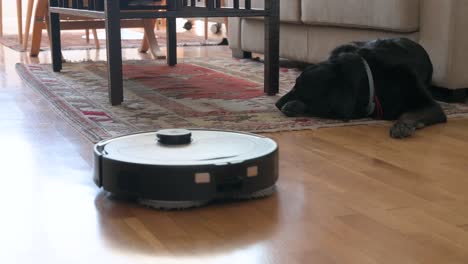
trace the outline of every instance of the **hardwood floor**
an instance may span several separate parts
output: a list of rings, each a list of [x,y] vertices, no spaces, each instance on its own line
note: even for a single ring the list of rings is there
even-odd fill
[[[0,155],[1,173],[0,206],[2,213],[0,220],[0,263],[7,263],[225,263],[390,263],[468,263],[468,119],[450,119],[448,124],[431,127],[420,131],[411,139],[399,141],[388,137],[388,125],[359,126],[267,134],[280,144],[280,176],[277,193],[272,198],[238,203],[217,204],[189,211],[155,211],[128,202],[114,200],[92,183],[92,145],[55,114],[43,98],[23,83],[15,72],[15,63],[49,62],[49,52],[43,52],[35,60],[0,45]],[[182,48],[179,53],[183,56],[230,56],[226,47]],[[66,59],[105,59],[105,51],[64,51]],[[133,50],[124,50],[124,58],[149,58]]]

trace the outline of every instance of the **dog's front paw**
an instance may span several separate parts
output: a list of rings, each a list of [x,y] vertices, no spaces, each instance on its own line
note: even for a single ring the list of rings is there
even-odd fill
[[[306,105],[302,102],[298,100],[292,100],[294,101],[287,102],[281,109],[281,110],[286,116],[291,117],[295,117],[300,116],[304,114],[306,110]]]
[[[396,122],[390,129],[390,137],[400,139],[412,136],[415,132],[416,131],[416,127],[413,124],[401,122]]]

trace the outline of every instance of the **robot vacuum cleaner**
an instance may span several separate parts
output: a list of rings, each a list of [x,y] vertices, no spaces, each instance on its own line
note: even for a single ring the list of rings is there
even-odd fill
[[[265,137],[248,133],[229,131],[193,129],[168,129],[155,132],[138,133],[102,141],[96,144],[94,148],[94,181],[96,185],[117,196],[136,197],[141,204],[158,209],[181,209],[201,206],[211,201],[219,199],[248,199],[265,197],[271,195],[275,189],[275,184],[278,178],[278,147],[275,141]]]

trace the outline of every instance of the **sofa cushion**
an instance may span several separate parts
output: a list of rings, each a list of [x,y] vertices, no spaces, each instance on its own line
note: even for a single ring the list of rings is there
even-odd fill
[[[414,32],[419,30],[420,6],[421,0],[302,0],[302,21],[307,24],[331,25],[349,27],[367,28],[400,32]]]
[[[301,23],[301,10],[300,8],[301,4],[301,0],[281,0],[280,3],[280,21],[283,22],[297,23]],[[264,1],[266,0],[253,0],[251,1],[252,5],[252,8],[264,8]],[[227,0],[226,3],[227,6],[232,7],[233,5],[233,0]],[[244,2],[246,1],[240,1],[240,6],[244,8]]]
[[[299,61],[305,61],[307,57],[307,44],[308,46],[307,36],[308,26],[288,23],[281,23],[280,28],[281,33],[280,36],[280,57],[282,57]],[[242,26],[241,49],[247,51],[258,53],[264,53],[264,22],[254,19],[242,19]]]
[[[311,63],[317,63],[325,60],[329,57],[332,50],[341,45],[356,41],[368,41],[377,39],[381,39],[403,37],[411,39],[415,41],[419,41],[419,32],[409,33],[404,34],[395,32],[386,32],[367,29],[353,30],[342,27],[317,27],[309,26],[307,35],[308,39],[307,43],[308,51],[308,58],[304,61]]]

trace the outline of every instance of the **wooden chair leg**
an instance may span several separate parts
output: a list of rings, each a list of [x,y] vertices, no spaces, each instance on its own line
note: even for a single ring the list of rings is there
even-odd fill
[[[26,17],[26,22],[24,35],[23,40],[23,47],[26,51],[27,50],[31,24],[32,14],[33,10],[34,0],[28,0],[27,12]]]
[[[17,3],[17,14],[18,32],[18,39],[20,44],[24,43],[23,42],[23,31],[22,14],[22,0],[17,0],[16,5]]]
[[[90,34],[89,29],[85,29],[85,33],[86,43],[89,43],[90,39]]]
[[[100,44],[97,32],[97,29],[92,29],[92,31],[94,39],[96,49],[100,49]]]
[[[0,36],[3,36],[3,5],[2,0],[0,0]]]
[[[44,17],[44,22],[45,22],[44,24],[46,29],[49,42],[49,45],[52,50],[51,32],[51,29],[49,25],[50,25],[50,19],[48,13],[48,6],[46,6],[46,15]]]
[[[36,5],[36,9],[33,22],[33,31],[31,40],[30,55],[30,56],[35,57],[38,55],[40,48],[41,41],[42,35],[42,31],[44,27],[44,23],[46,16],[48,8],[48,1],[46,0],[38,0]]]
[[[208,18],[204,18],[204,33],[205,41],[209,40],[208,39]]]
[[[225,17],[224,20],[226,31],[226,37],[228,36],[229,30],[229,21],[228,17]]]

